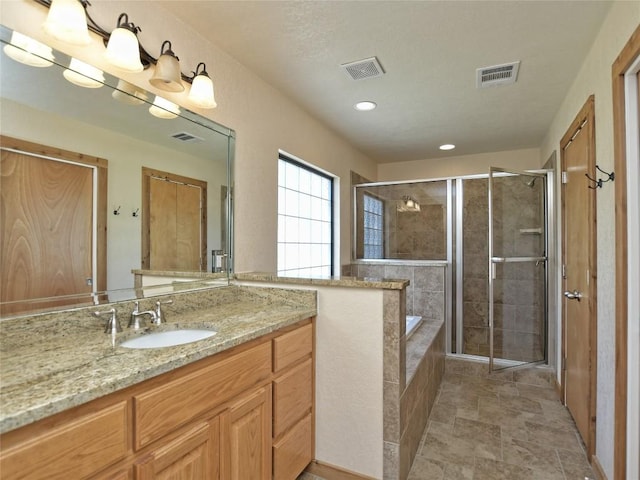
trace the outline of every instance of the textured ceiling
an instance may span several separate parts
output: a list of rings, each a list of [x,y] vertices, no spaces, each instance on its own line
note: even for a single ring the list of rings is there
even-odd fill
[[[382,163],[525,148],[538,147],[591,46],[611,3],[598,1],[182,1],[157,2],[297,103],[371,158]],[[498,87],[475,89],[476,68],[521,60],[517,84]],[[340,64],[376,56],[387,73],[381,77],[353,81],[345,74]],[[356,112],[352,106],[359,100],[373,100],[379,107],[372,112]],[[438,145],[453,142],[458,148],[448,153],[439,150]]]

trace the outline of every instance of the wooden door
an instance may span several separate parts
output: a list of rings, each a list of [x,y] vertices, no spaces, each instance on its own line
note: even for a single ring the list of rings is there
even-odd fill
[[[1,302],[23,301],[48,297],[90,294],[92,290],[93,269],[92,264],[93,246],[93,169],[88,167],[3,149],[1,154],[0,181],[2,216],[0,223]],[[2,305],[1,314],[15,313],[31,308],[22,303]],[[77,299],[67,299],[38,304],[38,308],[78,303]]]
[[[564,138],[562,143],[563,197],[563,227],[564,303],[563,307],[564,347],[564,386],[565,402],[577,425],[590,457],[595,452],[596,340],[595,237],[595,190],[584,174],[595,175],[593,97],[591,97]]]
[[[271,384],[252,392],[231,406],[226,414],[227,426],[227,432],[225,444],[228,448],[223,454],[223,478],[233,480],[271,480],[272,472],[272,449],[271,440],[272,432],[271,425],[272,413]]]
[[[207,183],[198,180],[143,168],[142,263],[142,269],[173,271],[206,271],[207,250],[206,213]]]
[[[219,418],[215,417],[212,421],[198,424],[182,435],[162,446],[154,450],[149,454],[145,456],[135,464],[135,480],[216,480],[220,478],[218,461],[220,448],[219,427]]]

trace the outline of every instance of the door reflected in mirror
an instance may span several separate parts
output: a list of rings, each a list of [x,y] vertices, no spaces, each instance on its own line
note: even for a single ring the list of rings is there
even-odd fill
[[[71,58],[54,49],[52,65],[39,69],[16,61],[0,53],[0,135],[39,145],[44,157],[51,157],[50,152],[66,151],[85,158],[101,158],[109,166],[102,187],[107,194],[99,201],[100,185],[94,178],[93,205],[88,236],[92,254],[88,273],[83,273],[83,280],[90,287],[91,303],[119,300],[142,294],[140,287],[145,285],[142,273],[148,269],[162,270],[163,276],[153,278],[152,284],[180,282],[183,290],[192,271],[200,289],[204,280],[222,285],[228,284],[228,272],[210,273],[217,270],[213,253],[224,256],[231,268],[231,202],[227,194],[233,190],[230,172],[234,145],[234,131],[182,108],[179,116],[170,119],[153,116],[148,112],[155,95],[135,87],[124,89],[125,83],[105,72],[102,88],[84,88],[66,80],[63,72],[69,69]],[[24,287],[43,278],[42,258],[34,261],[33,272],[19,271],[19,261],[7,262],[10,247],[15,251],[21,235],[18,219],[9,220],[4,216],[1,225],[3,265],[2,277],[3,285],[14,284],[12,299],[37,304],[39,310],[55,307],[54,302],[44,302],[42,298],[69,294],[61,289],[38,290]],[[173,204],[175,221],[171,220],[167,211],[159,210],[155,228],[149,228],[153,223],[149,192],[143,192],[145,171],[171,173],[175,190],[180,190]],[[158,251],[158,258],[164,257],[156,269],[149,256],[155,245],[167,240],[167,227],[171,222],[176,233],[168,249]],[[15,195],[2,186],[2,210],[16,203]],[[4,45],[9,44],[12,31],[0,26],[0,39]],[[64,189],[64,185],[52,178],[43,178],[47,188]],[[41,242],[47,243],[48,237],[41,228],[39,233],[31,233]],[[3,176],[5,154],[14,153],[2,144]],[[101,251],[97,244],[103,233],[104,243]],[[77,207],[71,202],[66,206],[75,212]],[[129,102],[121,102],[118,98],[135,99]]]

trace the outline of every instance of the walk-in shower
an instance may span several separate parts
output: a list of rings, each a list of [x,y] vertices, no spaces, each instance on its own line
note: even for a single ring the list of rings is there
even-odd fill
[[[407,291],[407,315],[421,315],[429,318],[429,298],[419,294],[419,283],[428,277],[421,273],[423,269],[446,265],[445,285],[448,353],[488,358],[491,369],[534,362],[545,362],[549,357],[548,260],[551,246],[548,229],[550,205],[553,201],[548,172],[512,172],[493,168],[490,174],[441,179],[402,182],[361,184],[354,187],[354,221],[353,264],[358,272],[381,273],[388,277],[410,275],[416,285]]]

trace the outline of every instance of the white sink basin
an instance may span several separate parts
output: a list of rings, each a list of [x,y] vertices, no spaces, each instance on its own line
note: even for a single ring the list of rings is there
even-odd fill
[[[138,349],[160,348],[180,345],[198,341],[214,336],[217,332],[212,330],[194,329],[184,329],[182,330],[175,330],[153,333],[139,336],[121,343],[120,346],[127,348]]]

